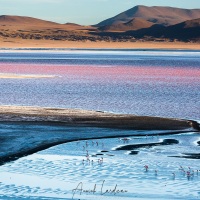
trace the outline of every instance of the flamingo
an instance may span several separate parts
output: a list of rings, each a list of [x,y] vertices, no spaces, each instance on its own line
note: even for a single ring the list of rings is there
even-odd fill
[[[187,171],[186,173],[188,180],[190,179],[191,175],[190,171]]]
[[[87,161],[91,160],[89,158],[89,154],[87,157],[86,155]]]
[[[149,165],[145,165],[144,167],[147,173],[149,167],[147,166]]]
[[[86,157],[90,156],[89,155],[88,150],[86,150],[87,154],[86,152]]]
[[[88,142],[86,140],[86,147],[88,147]]]
[[[183,167],[181,165],[179,169],[184,175],[185,173],[185,171]]]
[[[194,170],[192,170],[192,174],[190,175],[194,176]]]
[[[183,172],[183,168],[180,164],[180,166],[179,170],[182,170]]]

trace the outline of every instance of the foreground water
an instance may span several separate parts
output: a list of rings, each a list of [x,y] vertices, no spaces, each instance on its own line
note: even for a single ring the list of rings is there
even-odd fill
[[[34,145],[37,140],[62,139],[81,139],[99,136],[117,136],[117,138],[72,142],[50,148],[6,164],[0,167],[0,199],[109,199],[200,199],[199,169],[199,149],[200,139],[198,134],[194,132],[184,133],[177,135],[157,136],[158,132],[153,131],[129,131],[93,128],[80,128],[74,127],[68,128],[50,126],[23,124],[9,124],[1,123],[1,146],[6,149],[1,155],[7,151],[9,143],[9,138],[22,148],[26,148],[26,141],[31,141],[30,145]],[[0,105],[26,105],[71,108],[78,108],[144,115],[162,116],[195,119],[200,120],[200,52],[196,51],[57,51],[2,51],[0,53],[0,73],[37,74],[45,74],[55,75],[55,78],[47,79],[0,79],[1,90]],[[133,135],[124,141],[119,135]],[[122,147],[129,150],[116,151],[117,147]],[[168,145],[164,144],[165,139],[171,139]],[[81,185],[86,191],[80,191]],[[148,164],[148,171],[143,167]],[[140,147],[136,146],[126,146],[140,144]],[[153,133],[155,136],[145,136]],[[96,192],[93,191],[96,183]],[[7,140],[3,139],[6,134]],[[196,156],[191,159],[191,155]],[[121,190],[115,193],[117,189]]]
[[[161,199],[180,199],[191,200],[200,198],[200,186],[199,182],[200,170],[199,159],[190,159],[189,154],[194,154],[198,153],[200,140],[199,134],[193,132],[189,133],[183,133],[178,135],[158,136],[156,132],[152,131],[128,131],[132,136],[125,138],[118,137],[110,139],[99,139],[83,140],[59,145],[26,157],[21,158],[16,161],[8,163],[0,167],[1,180],[0,183],[0,199],[80,199],[84,200],[91,199],[100,199],[104,200],[111,199]],[[77,134],[82,135],[81,139],[89,135],[97,138],[97,135],[123,135],[123,131],[115,130],[92,128],[82,128],[78,130],[74,128],[53,127],[31,126],[35,133],[47,139],[53,135],[59,137],[59,132],[69,134],[69,139],[77,137]],[[22,125],[27,132],[27,137],[31,136],[29,126]],[[18,125],[12,125],[16,132],[21,130],[19,123]],[[126,150],[116,150],[120,148],[126,148]],[[135,134],[141,134],[141,136],[134,136]],[[166,139],[169,143],[163,143]],[[147,164],[148,170],[144,169]],[[184,156],[187,158],[182,158],[178,156]],[[5,125],[1,127],[6,129]],[[155,134],[150,137],[149,134]],[[129,145],[138,145],[132,147]],[[143,145],[139,147],[138,144]]]
[[[56,77],[51,79],[0,79],[1,90],[0,101],[0,105],[26,105],[54,107],[90,109],[114,112],[119,113],[128,113],[140,115],[146,115],[197,119],[199,119],[200,97],[200,68],[200,52],[196,51],[116,51],[48,51],[45,52],[30,51],[20,52],[0,51],[0,73],[7,73],[30,74],[45,74],[56,75]]]

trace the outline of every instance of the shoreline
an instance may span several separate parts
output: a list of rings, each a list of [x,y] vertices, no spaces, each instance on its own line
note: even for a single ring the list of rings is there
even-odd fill
[[[109,42],[101,41],[103,42],[82,41],[62,41],[44,40],[16,39],[10,38],[6,39],[0,38],[0,49],[13,48],[30,48],[35,49],[46,48],[51,49],[58,48],[83,49],[146,49],[146,50],[150,49],[177,50],[181,49],[184,50],[200,50],[200,46],[199,43],[174,42],[152,42],[148,41],[144,42],[139,41],[135,42]]]
[[[14,47],[8,48],[7,47],[3,48],[0,47],[0,53],[9,52],[27,52],[25,51],[32,52],[55,52],[53,51],[62,52],[77,52],[86,51],[93,52],[98,51],[96,52],[101,52],[105,51],[106,52],[111,52],[109,51],[115,52],[119,51],[124,52],[128,51],[135,52],[146,52],[150,51],[155,52],[185,52],[190,51],[196,53],[196,52],[199,53],[200,52],[200,48],[175,48],[163,48],[157,47],[153,48],[141,47],[135,48],[129,47],[131,48],[116,47],[118,48],[112,47],[114,48],[106,47],[99,48],[97,47],[91,47],[86,48],[82,47],[42,47],[22,47],[18,48]]]

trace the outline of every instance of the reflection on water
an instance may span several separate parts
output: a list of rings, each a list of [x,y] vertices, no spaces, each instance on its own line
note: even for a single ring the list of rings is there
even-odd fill
[[[169,51],[152,52],[128,51],[117,51],[113,52],[109,51],[63,52],[34,52],[0,52],[0,73],[42,74],[58,75],[53,79],[38,79],[30,80],[26,79],[20,80],[0,79],[1,90],[0,101],[1,105],[35,105],[39,106],[76,108],[98,110],[108,111],[120,113],[128,113],[140,115],[148,115],[174,117],[185,118],[199,119],[200,95],[200,56],[200,52],[189,52],[185,51],[181,52]]]

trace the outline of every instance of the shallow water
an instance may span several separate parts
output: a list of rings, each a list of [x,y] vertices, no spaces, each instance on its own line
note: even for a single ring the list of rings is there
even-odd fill
[[[32,197],[42,199],[42,198],[69,199],[98,199],[162,199],[200,199],[199,181],[200,171],[199,160],[193,159],[176,158],[170,156],[176,156],[184,152],[195,152],[199,150],[196,142],[200,139],[198,134],[192,133],[172,136],[129,137],[127,143],[119,138],[111,139],[103,139],[72,142],[65,144],[56,146],[40,152],[20,159],[14,162],[6,164],[0,168],[1,177],[0,192],[0,196],[12,196],[13,199],[19,197],[23,198]],[[133,144],[147,144],[164,140],[165,139],[175,139],[180,143],[163,146],[156,146],[149,148],[139,148],[139,153],[135,155],[129,155],[129,151],[115,151],[116,147]],[[93,190],[96,183],[95,192],[86,192],[74,191],[75,188],[81,189],[80,182],[82,182],[82,190]],[[117,189],[127,192],[112,193],[104,193],[108,190],[113,190],[117,183]],[[193,175],[187,177],[187,170]],[[143,167],[148,164],[148,171]],[[90,161],[87,161],[87,153],[88,153]],[[98,161],[103,158],[102,162]]]

